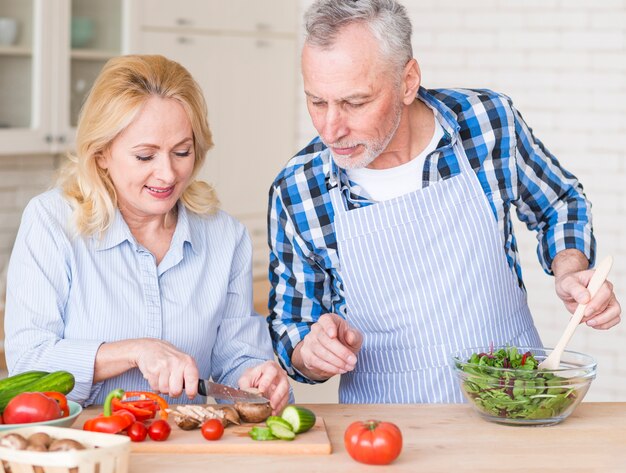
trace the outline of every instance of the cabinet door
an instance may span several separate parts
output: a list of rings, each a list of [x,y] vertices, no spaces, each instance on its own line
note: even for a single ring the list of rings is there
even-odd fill
[[[275,32],[294,33],[296,26],[297,4],[296,0],[184,0],[180,1],[162,0],[141,0],[139,9],[140,13],[140,22],[142,26],[153,28],[181,28],[191,30],[200,30],[240,32]]]
[[[53,91],[54,81],[49,72],[56,59],[53,45],[49,40],[56,32],[58,12],[54,7],[58,2],[50,2],[43,0],[14,0],[0,2],[0,17],[5,18],[0,34],[2,38],[0,46],[0,154],[32,152],[44,152],[48,150],[52,139],[50,134],[51,106],[49,99]],[[11,28],[15,28],[15,35],[11,34]]]
[[[140,0],[138,13],[141,26],[164,28],[211,28],[219,22],[213,19],[211,12],[212,5],[210,0],[184,0],[181,5],[181,1],[163,0]]]
[[[241,218],[266,212],[269,187],[284,163],[294,154],[295,128],[295,97],[296,64],[295,39],[262,39],[245,36],[220,37],[215,39],[219,43],[220,91],[218,108],[220,128],[215,151],[220,164],[218,191],[226,210]]]
[[[210,35],[180,34],[168,32],[141,32],[137,39],[136,49],[138,53],[147,54],[160,54],[178,62],[188,70],[201,87],[208,107],[208,114],[209,124],[215,140],[219,139],[220,129],[218,106],[218,98],[220,94],[219,76],[221,67],[218,54],[218,45]],[[208,153],[200,178],[213,185],[217,184],[219,168],[214,149]]]

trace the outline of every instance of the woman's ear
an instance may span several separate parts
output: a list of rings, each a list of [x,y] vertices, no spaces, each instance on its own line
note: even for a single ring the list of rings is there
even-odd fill
[[[406,105],[410,105],[414,101],[421,82],[421,73],[418,62],[413,58],[404,66],[403,79],[403,100]]]
[[[94,155],[94,159],[95,159],[98,166],[102,169],[107,169],[108,167],[108,159],[103,152],[99,152]]]

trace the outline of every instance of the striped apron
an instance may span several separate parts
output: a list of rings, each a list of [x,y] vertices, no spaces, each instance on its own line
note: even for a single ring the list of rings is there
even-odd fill
[[[459,174],[398,198],[347,211],[339,185],[330,190],[340,263],[340,272],[344,285],[348,322],[363,333],[364,340],[355,370],[341,376],[339,398],[341,403],[450,403],[464,400],[450,365],[450,355],[463,348],[486,347],[490,345],[542,346],[523,292],[507,262],[498,227],[483,189],[457,138],[453,148],[461,169]],[[339,180],[331,173],[331,185]]]

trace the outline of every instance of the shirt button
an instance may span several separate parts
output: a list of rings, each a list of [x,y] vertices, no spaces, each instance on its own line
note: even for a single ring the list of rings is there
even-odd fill
[[[359,203],[355,203],[354,205],[357,209],[358,208],[361,206]]]

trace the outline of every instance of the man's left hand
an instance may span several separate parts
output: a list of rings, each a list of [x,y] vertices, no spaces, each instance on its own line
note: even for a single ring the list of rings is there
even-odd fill
[[[606,280],[592,299],[587,287],[595,269],[574,270],[582,265],[584,256],[576,250],[565,250],[563,254],[559,253],[553,264],[553,271],[555,275],[555,285],[557,294],[563,301],[570,313],[574,313],[579,304],[587,304],[582,322],[593,328],[605,330],[617,325],[621,319],[621,307],[616,298],[612,283]],[[583,262],[586,264],[586,257]]]

